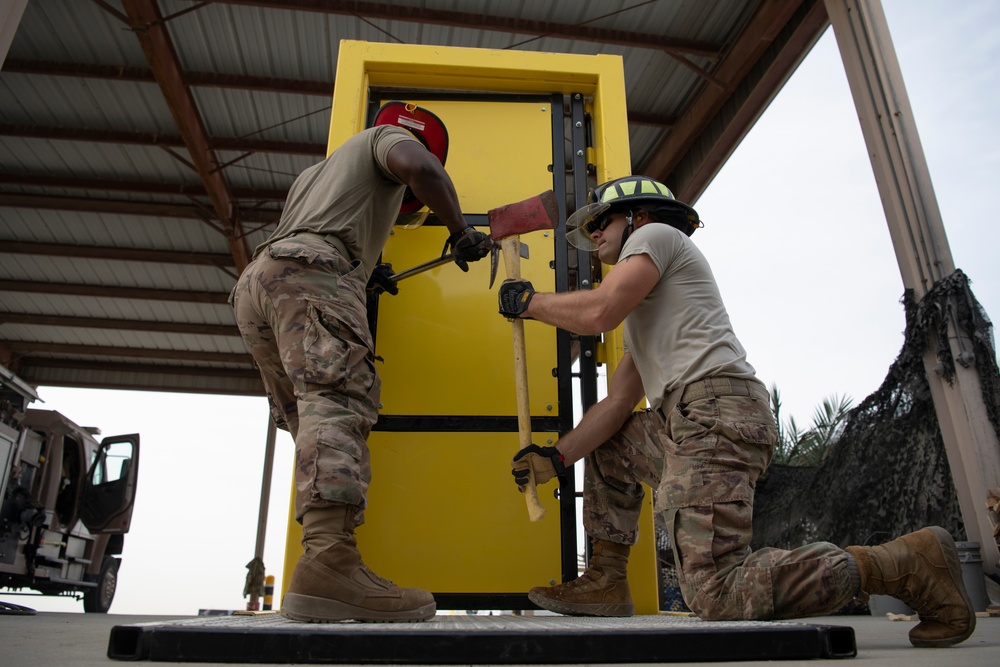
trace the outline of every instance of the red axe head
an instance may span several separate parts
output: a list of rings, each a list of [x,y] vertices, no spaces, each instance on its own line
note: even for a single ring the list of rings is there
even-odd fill
[[[541,194],[522,201],[505,205],[488,211],[488,217],[491,238],[496,241],[537,230],[552,229],[555,225],[559,216],[558,205],[553,191],[549,190]]]

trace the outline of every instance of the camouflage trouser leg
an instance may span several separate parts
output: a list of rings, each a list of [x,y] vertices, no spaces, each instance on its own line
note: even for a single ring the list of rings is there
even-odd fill
[[[621,544],[634,545],[638,536],[638,521],[644,495],[643,482],[655,489],[659,484],[663,463],[663,420],[656,412],[648,411],[634,413],[619,432],[587,457],[584,475],[583,521],[586,533],[592,537]]]
[[[777,439],[773,415],[766,401],[747,396],[713,395],[675,407],[664,422],[655,412],[635,413],[618,433],[589,456],[585,472],[584,525],[588,536],[625,544],[635,544],[643,493],[640,481],[656,489],[656,512],[665,512],[684,600],[701,618],[724,620],[790,618],[820,615],[837,611],[853,597],[846,552],[829,543],[817,543],[789,551],[767,548],[751,553],[753,489],[769,462]]]
[[[751,553],[753,494],[757,479],[768,466],[776,440],[776,426],[768,402],[752,396],[713,395],[685,404],[680,402],[668,416],[664,475],[657,494],[657,509],[666,511],[683,596],[688,606],[702,618],[710,620],[761,620],[815,616],[834,612],[850,601],[854,594],[848,567],[848,554],[831,543],[815,543],[790,551],[768,548]]]
[[[342,503],[364,508],[371,474],[367,437],[376,419],[381,385],[374,365],[373,346],[367,323],[364,273],[358,262],[350,263],[316,236],[299,236],[277,242],[252,262],[242,274],[232,296],[239,330],[260,371],[276,424],[291,431],[296,444],[296,514],[299,519],[306,510]]]

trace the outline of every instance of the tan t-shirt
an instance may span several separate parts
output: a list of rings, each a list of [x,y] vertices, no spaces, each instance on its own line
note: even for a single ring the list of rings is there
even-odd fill
[[[299,232],[311,232],[334,235],[345,245],[352,258],[363,261],[366,277],[371,275],[398,215],[406,185],[389,171],[386,160],[390,149],[401,141],[417,141],[412,135],[401,128],[386,125],[367,129],[351,137],[323,161],[303,171],[292,184],[276,231],[255,250],[254,257],[271,243]]]
[[[706,377],[722,375],[748,379],[755,378],[755,370],[746,360],[746,353],[734,332],[711,269],[705,257],[689,238],[680,231],[666,224],[652,223],[635,230],[626,241],[619,262],[634,255],[645,254],[651,258],[660,272],[660,280],[624,321],[624,341],[636,364],[651,408],[658,409],[666,395],[673,390]]]

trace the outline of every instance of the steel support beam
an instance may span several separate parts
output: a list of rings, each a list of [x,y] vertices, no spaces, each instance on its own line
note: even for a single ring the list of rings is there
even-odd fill
[[[333,82],[328,81],[311,81],[189,71],[184,74],[189,86],[196,87],[223,88],[256,91],[281,95],[296,95],[332,97]],[[180,136],[110,130],[69,129],[22,125],[0,124],[0,135],[17,136],[67,140],[124,143],[136,145],[155,145],[184,146]],[[10,59],[4,71],[17,73],[141,82],[155,82],[152,72],[146,69],[19,59]],[[287,142],[233,137],[229,138],[210,138],[212,149],[218,150],[249,151],[326,157],[326,145],[303,142]],[[677,119],[669,115],[632,111],[628,113],[628,124],[666,128],[672,128]]]
[[[18,374],[28,382],[53,386],[139,390],[193,393],[263,396],[264,392],[258,371],[251,367],[239,367],[207,366],[203,363],[196,366],[182,365],[178,363],[95,361],[66,358],[38,357],[15,357]],[[4,344],[0,343],[0,359],[5,355]]]
[[[391,21],[397,21],[489,31],[602,43],[659,50],[677,56],[691,55],[714,59],[718,57],[722,49],[721,45],[702,41],[666,38],[659,35],[590,27],[582,24],[571,25],[506,16],[480,14],[393,5],[386,3],[351,0],[310,0],[304,1],[274,0],[220,0],[227,4],[265,7],[286,11],[292,10],[345,15]]]
[[[191,198],[197,197],[212,196],[203,183],[175,183],[144,181],[133,181],[91,178],[80,178],[67,175],[58,175],[0,172],[0,184],[5,184],[34,187],[97,190],[156,195],[173,195]],[[247,188],[230,191],[231,196],[261,202],[284,202],[287,195],[287,189]],[[205,215],[211,215],[212,209],[205,206]],[[232,199],[230,205],[235,205]]]
[[[233,258],[228,254],[130,248],[107,246],[97,246],[6,240],[0,239],[0,254],[16,254],[123,261],[228,267],[233,267]]]
[[[137,132],[118,130],[103,130],[2,123],[0,127],[0,136],[8,136],[62,141],[122,144],[151,147],[185,147],[184,143],[180,135],[169,135],[156,132]],[[225,150],[239,152],[254,152],[301,155],[320,158],[325,157],[326,151],[325,144],[302,142],[290,142],[240,137],[214,137],[210,139],[212,150]]]
[[[238,368],[230,366],[207,366],[203,364],[196,366],[141,362],[115,362],[46,357],[28,358],[26,363],[33,367],[63,370],[68,369],[86,371],[92,374],[103,372],[122,373],[129,373],[141,376],[149,376],[158,374],[213,378],[251,380],[260,381],[259,372],[251,366]],[[154,383],[142,384],[143,388],[155,391],[163,391],[168,390]],[[257,393],[263,395],[262,389]],[[117,388],[110,384],[109,388]],[[80,385],[88,387],[92,385]]]
[[[640,169],[640,173],[665,182],[676,165],[688,152],[694,142],[707,129],[724,105],[732,96],[745,76],[756,64],[781,29],[803,2],[793,0],[763,0],[743,31],[713,73],[714,77],[725,83],[722,87],[704,85],[702,91],[683,112],[672,129]]]
[[[6,349],[22,358],[40,354],[46,355],[87,356],[202,362],[224,364],[223,363],[252,365],[252,357],[247,353],[229,353],[192,350],[165,350],[161,349],[55,343],[7,340],[2,343]]]
[[[941,279],[954,274],[955,266],[884,12],[879,0],[824,0],[839,46],[875,176],[905,288],[913,290],[917,302]],[[996,574],[1000,558],[986,504],[988,488],[1000,486],[1000,441],[990,422],[982,396],[979,376],[974,366],[967,368],[957,363],[952,383],[936,373],[938,343],[945,343],[956,360],[963,349],[974,349],[971,342],[952,320],[949,324],[949,341],[931,341],[924,354],[924,364],[969,540],[981,543],[985,571]]]
[[[254,91],[284,95],[312,95],[332,98],[333,81],[311,81],[208,72],[186,71],[185,78],[189,86],[254,90]],[[71,77],[75,79],[88,78],[129,82],[156,83],[153,72],[147,68],[122,66],[11,58],[4,65],[4,72],[13,73]]]
[[[163,94],[214,209],[225,229],[227,238],[237,269],[241,272],[249,262],[250,254],[239,221],[235,218],[236,210],[229,187],[221,171],[216,168],[218,164],[194,98],[187,84],[165,23],[154,0],[123,0],[122,4],[131,26],[149,62],[157,82]]]
[[[85,198],[86,197],[61,197],[45,195],[8,193],[0,193],[0,207],[46,210],[56,210],[86,213],[109,213],[141,217],[145,216],[205,220],[206,216],[205,208],[197,205]],[[279,219],[281,211],[273,209],[254,209],[246,208],[240,210],[240,217],[242,221],[266,224],[276,223]]]
[[[104,329],[120,331],[141,331],[198,335],[226,336],[237,337],[241,335],[235,324],[213,324],[124,319],[119,319],[7,312],[0,312],[0,324],[9,323],[59,327]]]
[[[688,150],[675,165],[693,163],[690,169],[678,169],[686,175],[682,180],[673,180],[675,176],[661,175],[664,180],[670,178],[675,197],[685,202],[695,202],[704,192],[740,143],[780,91],[783,86],[828,27],[829,23],[823,2],[816,0],[805,12],[784,41],[774,59],[754,82],[751,89],[737,101],[735,95],[725,104],[726,108],[736,107],[731,116],[727,117],[724,128],[699,150]],[[713,96],[716,92],[706,88],[705,96]],[[751,77],[743,76],[744,86]],[[785,24],[794,23],[794,18]]]
[[[181,290],[65,283],[28,281],[0,279],[0,292],[17,292],[43,294],[56,294],[74,296],[99,297],[126,299],[171,301],[209,304],[228,305],[228,293],[218,292]]]

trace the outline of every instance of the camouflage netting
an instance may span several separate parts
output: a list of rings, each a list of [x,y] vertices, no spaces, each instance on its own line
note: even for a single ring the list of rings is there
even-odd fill
[[[946,343],[937,351],[938,371],[949,383],[955,378],[955,363],[976,367],[982,387],[983,397],[993,429],[1000,434],[1000,380],[991,323],[971,291],[967,277],[960,270],[940,282],[917,304],[910,289],[903,296],[906,324],[904,345],[881,386],[850,412],[843,429],[820,466],[807,468],[773,465],[758,482],[756,490],[753,549],[769,546],[791,548],[816,541],[829,541],[844,547],[850,544],[876,544],[927,525],[941,525],[960,541],[967,538],[924,366],[924,352],[930,344],[948,340],[947,329],[950,316],[973,349],[959,348],[959,357],[956,361]],[[658,541],[666,586],[674,578],[668,541],[658,528]],[[677,608],[668,589],[661,598],[664,608]]]

